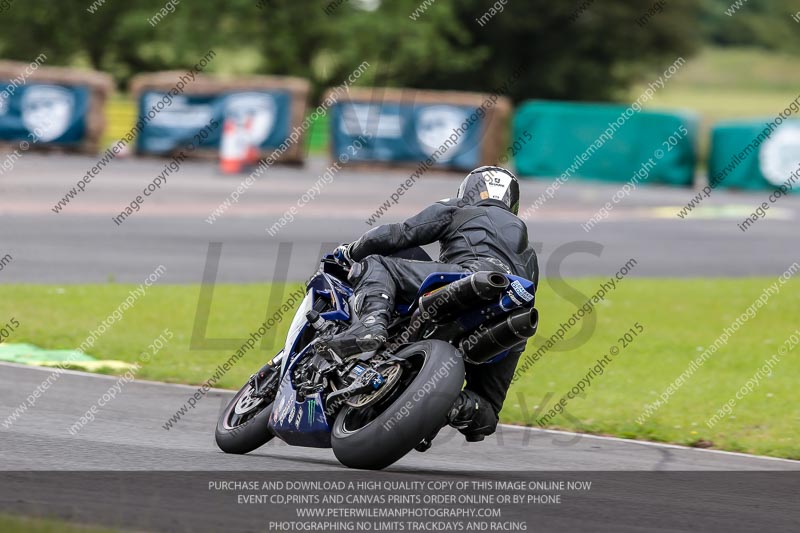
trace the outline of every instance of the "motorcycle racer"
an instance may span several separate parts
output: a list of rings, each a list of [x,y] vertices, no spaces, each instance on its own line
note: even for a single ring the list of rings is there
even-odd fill
[[[402,223],[387,224],[371,229],[354,242],[337,248],[334,255],[337,261],[350,269],[348,278],[354,286],[354,309],[357,319],[348,329],[324,341],[327,348],[342,357],[379,348],[386,342],[388,324],[396,301],[406,302],[414,297],[419,287],[428,275],[437,272],[463,272],[494,271],[521,276],[531,280],[538,286],[538,267],[536,254],[529,244],[526,224],[517,217],[519,203],[519,184],[515,175],[507,169],[493,166],[482,166],[471,171],[462,181],[456,198],[438,201]],[[524,340],[504,358],[494,363],[479,365],[467,364],[466,385],[447,415],[448,423],[464,434],[468,442],[479,441],[495,431],[499,414],[519,358],[525,347]],[[440,244],[439,261],[420,261],[387,256],[401,250],[436,242]],[[427,438],[418,448],[422,452],[431,445]]]

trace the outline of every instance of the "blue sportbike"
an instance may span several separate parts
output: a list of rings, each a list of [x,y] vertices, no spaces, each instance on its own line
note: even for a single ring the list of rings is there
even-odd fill
[[[465,373],[464,361],[474,364],[493,363],[536,332],[539,314],[534,306],[534,286],[531,280],[496,272],[435,273],[425,278],[414,301],[396,306],[384,348],[343,358],[324,348],[320,341],[348,327],[353,319],[352,302],[353,291],[347,280],[347,271],[329,255],[322,258],[318,272],[308,281],[306,295],[296,312],[282,350],[248,380],[224,409],[215,431],[217,445],[226,453],[243,454],[255,450],[276,436],[292,446],[332,448],[337,459],[349,468],[382,469],[394,463],[446,424],[446,415],[464,385]],[[431,260],[421,248],[415,248],[395,255],[412,259]]]

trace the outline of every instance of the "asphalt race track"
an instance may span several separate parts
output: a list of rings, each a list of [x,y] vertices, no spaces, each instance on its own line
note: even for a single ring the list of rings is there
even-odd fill
[[[233,393],[216,389],[197,403],[197,407],[169,430],[162,427],[198,387],[137,381],[129,383],[107,408],[101,409],[97,419],[72,436],[68,430],[118,378],[73,372],[65,372],[37,401],[35,406],[5,430],[0,419],[3,450],[0,460],[0,470],[34,469],[49,470],[263,470],[275,469],[306,470],[342,470],[331,451],[290,447],[276,440],[246,457],[220,453],[213,440],[213,430],[219,413]],[[626,470],[771,470],[800,469],[800,462],[603,438],[503,426],[500,432],[479,444],[467,445],[455,432],[439,435],[433,448],[424,454],[414,453],[394,465],[391,470],[404,471],[433,470]],[[10,414],[53,370],[2,363],[0,367],[0,413]]]
[[[329,161],[316,156],[304,168],[272,167],[218,220],[210,225],[205,219],[231,194],[246,176],[220,176],[211,163],[187,162],[128,219],[118,226],[111,220],[164,169],[164,160],[116,160],[96,177],[57,215],[52,208],[97,160],[89,157],[27,154],[0,178],[0,252],[13,255],[15,261],[0,273],[0,283],[30,282],[34,283],[141,282],[159,263],[168,267],[161,283],[198,283],[202,278],[210,242],[223,243],[218,275],[219,282],[252,282],[273,280],[280,242],[288,256],[290,280],[302,280],[315,270],[320,250],[341,242],[349,242],[371,227],[365,222],[411,173],[397,170],[341,170],[329,184],[321,184],[317,198],[297,209],[294,219],[272,236],[265,230],[277,222],[325,172]],[[697,193],[689,190],[642,186],[618,204],[608,217],[588,232],[581,228],[618,190],[620,186],[567,182],[544,206],[528,218],[530,240],[537,244],[544,276],[611,275],[632,256],[639,262],[631,276],[723,276],[780,275],[795,259],[793,249],[784,243],[796,241],[796,225],[800,215],[800,197],[783,198],[771,208],[768,216],[743,234],[736,226],[768,196],[763,192],[742,194],[715,190],[703,204],[703,210],[682,221],[674,214]],[[404,219],[436,200],[454,195],[461,178],[455,173],[429,172],[393,204],[380,221],[393,222]],[[550,180],[525,180],[522,185],[522,212],[551,184]]]
[[[114,400],[98,412],[96,419],[71,436],[69,429],[115,382],[117,378],[65,371],[22,417],[0,430],[0,511],[47,515],[119,526],[168,531],[214,531],[265,530],[252,524],[266,518],[253,512],[240,512],[231,520],[231,502],[205,488],[209,479],[217,479],[212,471],[224,472],[223,479],[260,475],[260,479],[332,479],[354,473],[365,479],[515,479],[534,471],[538,480],[560,475],[595,480],[597,500],[577,499],[572,502],[585,514],[578,517],[566,508],[516,509],[518,516],[561,531],[669,531],[651,520],[673,506],[685,511],[680,521],[697,512],[697,530],[748,530],[758,515],[759,524],[769,523],[776,532],[799,520],[795,501],[800,462],[608,438],[505,426],[482,443],[468,445],[455,433],[443,433],[426,454],[413,452],[381,474],[346,471],[329,450],[290,447],[274,440],[253,453],[241,456],[223,454],[213,441],[214,422],[231,392],[213,390],[187,415],[168,431],[162,426],[197,388],[138,381],[127,383]],[[0,413],[11,413],[53,370],[0,363]],[[728,479],[723,476],[745,476],[731,471],[761,471],[760,477]],[[640,476],[651,475],[629,471],[661,471],[657,484]],[[196,489],[198,499],[187,499],[187,489]],[[691,471],[707,471],[692,479]],[[147,507],[147,514],[135,511]]]
[[[99,411],[96,420],[73,435],[68,430],[118,379],[66,371],[16,422],[3,423],[52,371],[0,363],[0,512],[47,516],[140,531],[265,531],[263,508],[238,506],[203,487],[218,472],[227,479],[250,475],[286,479],[333,479],[347,474],[369,479],[505,479],[558,476],[594,480],[600,488],[561,507],[508,510],[508,516],[531,520],[532,530],[587,531],[800,531],[796,499],[800,462],[585,435],[504,426],[485,442],[467,446],[456,432],[443,432],[426,454],[413,452],[381,474],[345,471],[330,451],[290,447],[275,441],[244,457],[222,454],[213,441],[214,422],[232,392],[213,390],[168,431],[163,426],[198,388],[137,381],[125,384],[117,398]],[[212,243],[221,243],[218,282],[262,282],[274,280],[278,250],[282,250],[291,280],[304,280],[315,268],[320,251],[354,239],[370,227],[365,221],[409,177],[407,171],[342,170],[273,237],[266,231],[317,182],[329,162],[317,156],[303,168],[272,168],[212,225],[205,220],[246,177],[223,177],[210,163],[187,162],[121,226],[111,221],[165,167],[162,159],[115,160],[58,214],[51,209],[97,160],[89,157],[27,154],[0,178],[0,254],[14,257],[0,269],[0,283],[140,283],[160,264],[168,268],[158,283],[200,283]],[[587,233],[580,227],[619,189],[616,185],[568,183],[528,220],[530,239],[538,245],[544,276],[611,276],[631,257],[639,261],[631,276],[778,276],[795,260],[796,225],[800,215],[800,198],[784,198],[746,234],[736,227],[767,195],[714,191],[701,210],[682,221],[674,214],[694,196],[695,191],[643,187],[617,205],[609,217]],[[460,176],[432,171],[391,206],[380,222],[401,221],[435,200],[454,195]],[[524,181],[522,212],[550,184],[550,180]],[[271,509],[275,516],[286,517],[287,510]]]

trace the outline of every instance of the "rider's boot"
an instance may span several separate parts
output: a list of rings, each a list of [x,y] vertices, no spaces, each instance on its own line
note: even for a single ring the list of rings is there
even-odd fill
[[[323,341],[325,346],[336,353],[340,357],[345,357],[359,353],[376,350],[383,346],[387,339],[387,330],[392,304],[390,299],[384,294],[364,297],[362,304],[359,306],[357,318],[349,328],[335,335],[329,339]]]
[[[448,424],[464,434],[467,442],[478,442],[484,440],[485,436],[494,433],[497,422],[497,416],[490,405],[479,395],[469,390],[462,390],[447,415]]]
[[[478,442],[484,440],[485,436],[494,433],[497,422],[497,417],[489,404],[480,395],[468,390],[462,390],[454,403],[446,415],[447,423],[464,434],[467,442]],[[421,441],[415,448],[418,452],[424,452],[431,448],[433,440],[441,429],[438,429]]]

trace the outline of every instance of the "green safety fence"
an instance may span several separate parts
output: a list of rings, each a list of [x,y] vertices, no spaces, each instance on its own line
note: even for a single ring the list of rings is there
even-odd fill
[[[712,130],[708,169],[710,182],[717,188],[731,188],[747,190],[774,189],[784,184],[795,185],[800,183],[800,120],[783,121],[779,124],[771,119],[719,123]]]
[[[520,106],[514,117],[514,139],[532,137],[532,141],[523,145],[515,156],[516,169],[522,176],[541,177],[555,177],[565,175],[570,178],[591,179],[612,182],[628,182],[637,174],[642,183],[655,183],[679,186],[693,185],[697,157],[698,117],[690,113],[637,111],[631,107],[619,105],[540,101],[528,101]]]

